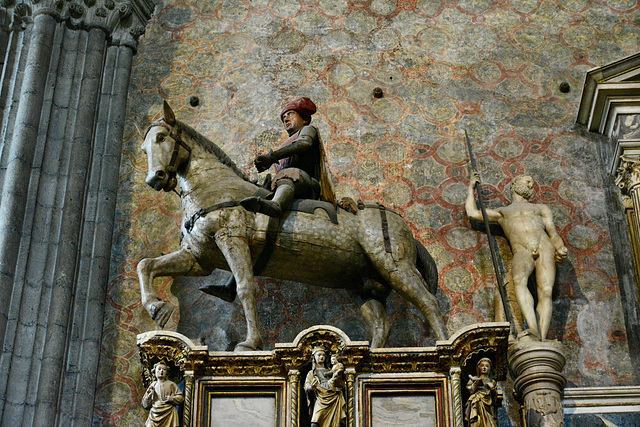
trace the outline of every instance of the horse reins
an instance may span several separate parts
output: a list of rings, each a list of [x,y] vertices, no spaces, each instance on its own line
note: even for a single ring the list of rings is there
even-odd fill
[[[175,177],[177,173],[177,163],[179,151],[179,148],[182,147],[187,150],[190,156],[193,150],[186,144],[178,138],[178,131],[176,125],[172,125],[168,123],[163,119],[158,119],[153,124],[148,127],[142,139],[146,141],[146,137],[150,130],[155,126],[162,126],[162,122],[169,126],[169,135],[174,141],[174,146],[171,158],[169,163],[166,168],[167,172],[171,177]]]
[[[216,204],[206,208],[201,209],[196,212],[184,222],[185,231],[190,234],[197,220],[214,211],[225,208],[241,206],[238,201],[229,201]],[[166,168],[169,174],[174,177],[177,173],[177,165],[176,165],[180,147],[185,148],[191,156],[192,149],[178,138],[177,126],[171,126],[169,135],[174,141],[174,147],[169,164]],[[381,225],[385,250],[388,254],[392,252],[385,207],[381,204],[377,204],[381,218]],[[265,265],[270,256],[270,252],[263,262]]]
[[[168,173],[174,177],[177,173],[177,161],[180,147],[185,148],[188,152],[190,157],[192,151],[191,147],[190,147],[178,138],[177,126],[171,126],[169,137],[173,138],[174,142],[174,147],[171,158],[169,164],[166,168]]]

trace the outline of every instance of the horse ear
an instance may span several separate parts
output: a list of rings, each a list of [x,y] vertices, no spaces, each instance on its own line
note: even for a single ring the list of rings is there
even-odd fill
[[[169,105],[166,100],[164,101],[163,102],[163,111],[164,119],[166,123],[172,126],[175,125],[176,121],[175,115],[173,111]]]
[[[134,122],[134,125],[137,131],[137,132],[139,135],[143,140],[144,142],[144,134],[141,130],[137,123]]]

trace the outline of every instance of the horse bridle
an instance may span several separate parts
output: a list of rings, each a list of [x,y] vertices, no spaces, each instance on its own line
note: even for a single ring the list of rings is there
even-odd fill
[[[175,125],[170,127],[170,131],[168,136],[174,140],[174,147],[170,161],[166,168],[167,171],[170,175],[175,177],[177,173],[177,163],[179,151],[179,148],[182,147],[188,151],[190,158],[192,149],[182,141],[178,137],[177,125],[176,127]]]

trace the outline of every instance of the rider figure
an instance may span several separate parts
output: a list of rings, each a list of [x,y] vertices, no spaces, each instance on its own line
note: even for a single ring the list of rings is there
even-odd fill
[[[281,112],[280,117],[289,136],[278,149],[258,156],[255,161],[256,168],[260,173],[266,170],[275,163],[276,174],[271,185],[271,189],[274,193],[273,198],[269,200],[255,196],[244,199],[240,203],[246,209],[253,212],[258,212],[273,217],[280,217],[282,212],[290,208],[294,198],[318,199],[330,202],[335,205],[335,196],[326,164],[322,143],[317,130],[314,126],[310,125],[311,117],[317,110],[315,105],[309,98],[303,97],[288,103]]]
[[[317,130],[314,126],[310,125],[311,117],[317,110],[315,105],[309,98],[303,97],[288,103],[281,112],[280,117],[289,136],[276,151],[270,151],[257,157],[255,161],[256,168],[260,173],[266,170],[276,162],[276,174],[270,186],[274,197],[270,200],[256,196],[243,199],[239,203],[247,210],[278,218],[285,210],[289,209],[295,198],[319,199],[336,205],[332,182],[326,164],[323,146]],[[236,296],[236,279],[232,276],[226,283],[209,283],[199,288],[201,291],[228,301],[233,301]],[[340,206],[355,213],[353,199],[345,198],[340,201]]]

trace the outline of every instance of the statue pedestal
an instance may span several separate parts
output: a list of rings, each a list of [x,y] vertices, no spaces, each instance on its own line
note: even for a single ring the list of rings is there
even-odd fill
[[[565,365],[564,346],[556,341],[534,341],[524,338],[509,346],[509,364],[514,380],[515,396],[521,406],[523,426],[528,427],[539,427],[564,426],[564,417],[562,403],[563,391],[567,381],[561,373]]]
[[[187,427],[229,425],[300,427],[310,424],[312,404],[307,398],[305,380],[313,370],[312,358],[317,348],[322,348],[326,357],[337,354],[344,369],[343,393],[347,427],[370,427],[376,425],[425,425],[437,427],[463,427],[463,382],[474,372],[479,359],[488,358],[492,361],[496,381],[505,379],[507,370],[508,323],[484,323],[470,326],[459,331],[447,341],[438,341],[434,347],[389,348],[371,349],[367,341],[351,341],[343,331],[331,326],[315,326],[301,332],[292,343],[277,343],[274,350],[240,353],[209,351],[206,347],[196,345],[186,337],[174,332],[151,331],[137,336],[142,365],[143,383],[146,388],[153,380],[151,369],[160,360],[169,368],[169,378],[177,384],[184,381],[183,425]]]

